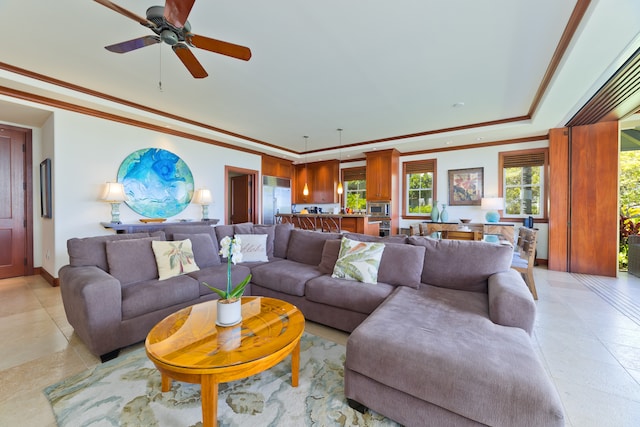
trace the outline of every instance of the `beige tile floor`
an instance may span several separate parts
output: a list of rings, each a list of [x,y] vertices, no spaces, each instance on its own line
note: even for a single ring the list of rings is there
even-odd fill
[[[575,427],[640,426],[640,279],[622,272],[617,279],[553,272],[537,267],[535,273],[539,295],[537,319],[533,339],[542,362],[560,393],[568,419],[567,425]],[[66,320],[58,288],[52,288],[39,276],[0,280],[0,426],[40,427],[56,425],[48,403],[42,392],[43,388],[73,374],[95,366],[100,361],[90,354],[79,340]],[[308,331],[345,344],[346,334],[315,324],[307,324]]]

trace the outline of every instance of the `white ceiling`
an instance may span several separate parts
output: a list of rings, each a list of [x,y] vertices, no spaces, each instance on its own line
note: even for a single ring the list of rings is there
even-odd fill
[[[148,29],[91,0],[0,0],[5,41],[0,52],[0,62],[202,123],[205,127],[173,121],[145,112],[132,112],[129,108],[0,69],[0,85],[162,124],[239,146],[299,160],[304,147],[303,135],[309,135],[308,151],[321,150],[308,159],[337,157],[338,128],[343,128],[342,143],[346,145],[378,140],[395,139],[341,150],[343,159],[376,148],[396,147],[403,152],[547,134],[548,129],[563,125],[634,50],[640,47],[640,0],[593,0],[540,103],[528,119],[537,92],[577,0],[403,0],[394,2],[378,0],[331,0],[319,1],[281,0],[197,0],[189,17],[193,33],[250,47],[253,55],[248,63],[194,48],[193,52],[209,74],[208,78],[194,80],[166,44],[151,46],[124,54],[111,53],[102,47],[153,33]],[[13,99],[0,96],[0,121],[31,124],[43,118],[41,111],[16,106]],[[163,0],[114,0],[118,4],[139,15]],[[524,117],[523,120],[491,126],[474,126],[482,123]]]

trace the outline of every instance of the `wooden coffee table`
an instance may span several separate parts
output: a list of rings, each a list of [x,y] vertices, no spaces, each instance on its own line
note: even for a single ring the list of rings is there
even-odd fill
[[[293,305],[280,300],[264,297],[242,297],[242,322],[236,326],[224,327],[216,326],[217,301],[210,301],[185,308],[165,318],[151,330],[145,341],[146,353],[162,375],[162,392],[170,391],[172,379],[201,385],[201,396],[204,427],[217,426],[218,384],[244,378],[271,368],[291,354],[292,358],[292,387],[298,387],[300,352],[300,339],[304,331],[305,319],[301,312]]]

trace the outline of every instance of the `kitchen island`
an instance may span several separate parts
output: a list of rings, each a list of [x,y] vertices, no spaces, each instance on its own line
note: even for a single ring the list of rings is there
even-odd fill
[[[276,219],[277,223],[292,223],[295,227],[304,229],[329,232],[350,232],[375,236],[379,236],[381,221],[375,220],[370,220],[369,216],[360,214],[304,214],[296,213],[294,214],[276,214]]]

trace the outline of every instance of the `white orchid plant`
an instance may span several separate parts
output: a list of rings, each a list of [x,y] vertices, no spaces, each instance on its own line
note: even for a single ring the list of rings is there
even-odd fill
[[[219,295],[221,299],[228,300],[235,300],[243,295],[243,293],[252,276],[250,274],[240,283],[234,288],[232,288],[231,267],[231,263],[236,264],[242,262],[241,244],[241,240],[239,237],[231,238],[227,236],[220,241],[221,248],[219,253],[223,258],[227,258],[227,283],[226,290],[221,290],[211,286],[204,282],[203,284]]]

